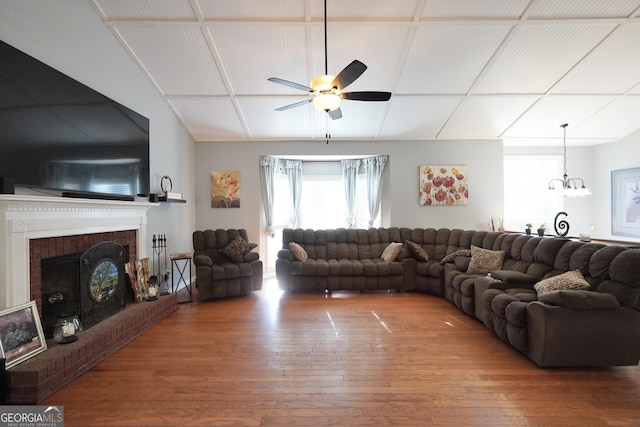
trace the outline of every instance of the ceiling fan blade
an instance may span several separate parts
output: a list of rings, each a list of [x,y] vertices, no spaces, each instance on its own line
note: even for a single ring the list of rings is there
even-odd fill
[[[275,77],[271,77],[267,79],[272,82],[280,84],[296,89],[312,93],[313,89],[307,86],[286,80]]]
[[[391,97],[392,94],[390,92],[368,91],[359,91],[357,92],[349,92],[343,93],[339,96],[344,99],[362,101],[388,101]]]
[[[334,120],[340,119],[342,117],[342,113],[340,108],[338,107],[337,109],[330,111],[328,111],[328,114],[331,119]]]
[[[338,88],[338,90],[342,90],[355,81],[367,68],[365,64],[357,60],[354,60],[348,65],[337,75],[333,81],[332,85]]]
[[[289,104],[275,109],[275,111],[283,111],[307,104],[310,102],[312,102],[313,98],[310,98],[312,99],[300,101],[295,103]]]

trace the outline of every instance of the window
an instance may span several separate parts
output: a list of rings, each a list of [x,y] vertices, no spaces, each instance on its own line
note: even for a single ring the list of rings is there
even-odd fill
[[[531,223],[534,230],[544,223],[548,226],[552,226],[553,219],[556,213],[563,210],[563,197],[557,193],[548,189],[549,180],[562,175],[562,156],[555,156],[529,155],[525,156],[505,155],[504,160],[504,189],[505,229],[513,231],[524,231],[526,223]]]
[[[300,212],[298,227],[314,229],[332,229],[342,227],[347,227],[346,216],[346,206],[344,194],[344,187],[340,161],[309,161],[303,163],[303,181]],[[282,229],[290,226],[291,201],[287,174],[283,171],[276,174],[274,189],[274,212],[273,225],[274,237],[269,240],[267,259],[267,271],[274,269],[277,253],[282,247]],[[358,177],[357,185],[356,228],[368,228],[369,214],[365,175],[362,170]],[[379,214],[372,226],[378,227],[381,223]]]

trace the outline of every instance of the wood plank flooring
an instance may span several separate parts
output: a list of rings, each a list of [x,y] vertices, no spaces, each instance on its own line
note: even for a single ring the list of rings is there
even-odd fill
[[[542,369],[491,335],[481,323],[457,310],[443,298],[413,293],[335,293],[329,297],[319,294],[280,294],[268,280],[265,290],[249,296],[214,302],[181,304],[178,311],[41,404],[65,406],[65,427],[108,426],[520,426],[640,426],[640,367],[584,369]]]

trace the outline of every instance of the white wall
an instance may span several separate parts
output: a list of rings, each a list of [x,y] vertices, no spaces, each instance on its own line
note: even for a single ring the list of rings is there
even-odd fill
[[[611,232],[612,205],[611,196],[611,171],[630,168],[640,168],[640,130],[636,132],[617,142],[604,144],[593,147],[594,164],[593,177],[594,199],[593,212],[597,235],[607,239],[640,242],[640,238],[614,235]]]
[[[191,234],[195,228],[194,182],[194,143],[158,93],[132,59],[86,1],[68,0],[45,1],[33,0],[3,1],[0,13],[0,39],[105,95],[125,105],[150,119],[150,162],[152,191],[160,192],[159,183],[161,175],[170,175],[174,184],[174,191],[183,192],[188,200],[187,204],[163,204],[148,211],[148,234],[167,234],[169,252],[189,251],[192,247]],[[151,240],[146,251],[151,254]]]
[[[384,182],[386,197],[383,201],[384,209],[382,219],[383,226],[428,227],[443,228],[486,229],[491,218],[499,219],[503,214],[503,181],[502,170],[503,154],[501,141],[394,141],[350,142],[332,141],[327,145],[324,141],[310,142],[228,142],[196,143],[195,185],[196,229],[219,228],[246,228],[251,239],[259,244],[261,249],[266,247],[260,190],[258,160],[260,155],[288,156],[299,155],[390,155]],[[419,206],[418,201],[418,169],[420,165],[435,165],[440,164],[464,164],[468,166],[470,203],[466,206]],[[219,170],[236,170],[241,172],[241,208],[215,209],[210,208],[210,173]]]

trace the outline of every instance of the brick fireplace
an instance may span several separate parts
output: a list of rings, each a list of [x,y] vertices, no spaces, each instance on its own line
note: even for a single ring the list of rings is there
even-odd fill
[[[35,300],[40,313],[42,313],[41,300],[41,261],[45,259],[57,257],[83,252],[87,250],[96,244],[103,242],[115,242],[127,248],[128,252],[128,257],[127,262],[134,262],[137,258],[136,235],[136,230],[126,230],[109,232],[78,235],[43,238],[30,240],[30,300]]]
[[[100,242],[111,241],[127,247],[129,261],[147,257],[147,210],[156,205],[148,202],[130,202],[19,195],[0,195],[0,310],[34,300],[41,311],[41,260],[85,251]],[[82,332],[78,341],[63,346],[52,340],[47,341],[47,350],[7,370],[10,391],[9,402],[15,404],[36,404],[92,367],[177,309],[177,299],[174,293],[154,301],[135,304],[128,301],[125,309]]]

